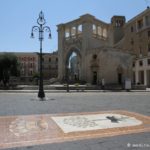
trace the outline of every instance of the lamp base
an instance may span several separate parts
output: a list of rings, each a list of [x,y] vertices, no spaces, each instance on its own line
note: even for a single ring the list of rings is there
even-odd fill
[[[41,98],[39,99],[44,100],[45,96],[45,95],[44,91],[39,91],[38,94],[38,98]]]

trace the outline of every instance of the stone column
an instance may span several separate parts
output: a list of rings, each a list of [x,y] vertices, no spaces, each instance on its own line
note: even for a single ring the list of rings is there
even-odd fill
[[[87,50],[90,49],[91,45],[90,46],[90,41],[93,41],[90,39],[94,38],[92,37],[93,33],[93,29],[92,27],[93,23],[92,20],[94,17],[90,15],[83,15],[85,16],[81,16],[81,19],[83,23],[82,26],[82,48],[81,55],[83,56],[82,58],[81,75],[81,79],[87,81],[88,75],[87,76],[87,71],[88,65],[87,65],[89,60],[87,60]]]
[[[70,26],[69,29],[69,38],[73,37],[72,36],[71,30],[72,30]]]
[[[144,85],[147,86],[147,70],[145,68],[144,73]]]
[[[139,71],[137,69],[135,72],[135,79],[136,85],[139,81]]]
[[[78,25],[74,26],[76,27],[76,31],[75,36],[77,39],[78,35]]]

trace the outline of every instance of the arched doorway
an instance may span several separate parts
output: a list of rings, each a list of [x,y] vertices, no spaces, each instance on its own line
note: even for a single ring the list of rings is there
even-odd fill
[[[123,70],[122,66],[118,66],[117,71],[118,84],[122,85],[121,84],[123,83]]]
[[[97,54],[93,54],[95,55],[92,55],[91,63],[91,67],[92,77],[91,75],[92,79],[92,83],[93,85],[97,85],[98,83],[98,72],[99,66],[99,62],[97,56],[98,58]]]
[[[80,72],[81,68],[80,70],[81,64],[81,59],[80,61],[81,57],[79,51],[80,50],[75,49],[71,49],[68,53],[66,59],[66,75],[67,81],[68,79],[70,83],[74,83],[80,81]]]
[[[95,85],[97,84],[97,79],[98,81],[97,75],[97,71],[93,71],[93,79],[92,84]]]

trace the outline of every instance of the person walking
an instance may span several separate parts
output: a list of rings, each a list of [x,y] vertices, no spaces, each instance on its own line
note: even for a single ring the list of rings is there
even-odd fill
[[[102,90],[106,89],[105,88],[105,81],[103,77],[102,79]]]

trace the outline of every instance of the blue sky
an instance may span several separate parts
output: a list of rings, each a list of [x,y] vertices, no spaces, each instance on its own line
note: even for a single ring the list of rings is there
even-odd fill
[[[34,39],[31,39],[30,36],[32,26],[37,25],[36,22],[40,11],[43,10],[47,24],[46,25],[50,26],[52,33],[52,39],[47,39],[48,36],[45,32],[45,38],[43,44],[43,52],[51,52],[57,50],[57,29],[56,25],[70,21],[76,19],[80,16],[84,14],[89,13],[93,15],[97,18],[101,20],[109,23],[112,16],[115,15],[122,15],[126,16],[127,21],[147,8],[147,4],[150,5],[150,0],[0,0],[0,51],[8,51],[12,52],[13,51],[18,52],[16,51],[31,52],[39,52],[39,47],[38,34],[36,34]]]

